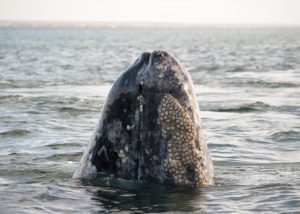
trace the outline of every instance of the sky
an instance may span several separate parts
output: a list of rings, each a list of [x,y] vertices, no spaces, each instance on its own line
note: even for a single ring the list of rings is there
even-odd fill
[[[202,24],[240,24],[285,25],[300,25],[300,0],[0,0],[0,20],[39,21],[65,21],[100,22],[149,23],[179,23]]]

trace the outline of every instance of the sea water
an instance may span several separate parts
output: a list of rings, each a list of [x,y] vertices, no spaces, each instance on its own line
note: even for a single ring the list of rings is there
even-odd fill
[[[238,28],[113,28],[39,27],[0,27],[0,213],[87,213],[110,212],[132,213],[153,212],[238,213],[262,212],[271,213],[300,213],[300,29],[294,28],[250,28],[246,29]],[[206,141],[211,153],[215,169],[216,186],[198,188],[165,186],[154,184],[146,184],[103,176],[92,179],[72,180],[72,176],[89,141],[91,133],[99,118],[100,112],[112,84],[118,76],[123,71],[144,51],[152,51],[162,49],[172,53],[179,59],[189,72],[193,80],[201,113]]]

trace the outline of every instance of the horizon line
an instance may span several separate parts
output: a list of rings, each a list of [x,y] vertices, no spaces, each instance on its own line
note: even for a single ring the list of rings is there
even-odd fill
[[[123,28],[131,27],[135,28],[151,27],[176,28],[202,27],[223,28],[284,28],[300,28],[300,24],[280,23],[281,24],[275,23],[199,23],[177,22],[160,22],[140,21],[142,22],[137,21],[133,22],[123,21],[89,21],[73,20],[71,21],[63,20],[12,20],[0,19],[0,27],[62,27],[97,28],[105,27],[110,28],[120,28],[125,27]]]

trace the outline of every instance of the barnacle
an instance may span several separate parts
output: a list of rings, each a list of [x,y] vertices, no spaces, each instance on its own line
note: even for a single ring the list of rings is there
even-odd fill
[[[204,184],[207,182],[203,173],[202,167],[200,163],[201,153],[196,147],[195,142],[196,135],[196,131],[194,127],[193,122],[189,116],[187,110],[182,107],[176,98],[169,94],[165,94],[165,95],[162,99],[158,109],[159,116],[158,120],[162,127],[162,136],[169,139],[168,144],[168,152],[167,157],[164,162],[164,168],[167,173],[173,177],[176,183],[181,185],[192,184],[199,185]],[[188,176],[188,168],[192,168],[192,171],[194,179],[190,179],[191,176]]]

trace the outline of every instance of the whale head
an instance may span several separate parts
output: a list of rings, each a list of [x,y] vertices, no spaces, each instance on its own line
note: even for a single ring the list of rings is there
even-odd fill
[[[121,178],[140,181],[180,185],[213,185],[213,167],[209,152],[204,140],[199,109],[192,81],[189,74],[177,59],[169,53],[164,51],[155,51],[151,53],[143,53],[126,71],[122,73],[113,85],[102,110],[100,118],[92,136],[91,141],[73,177],[80,177],[99,172],[109,173]]]

